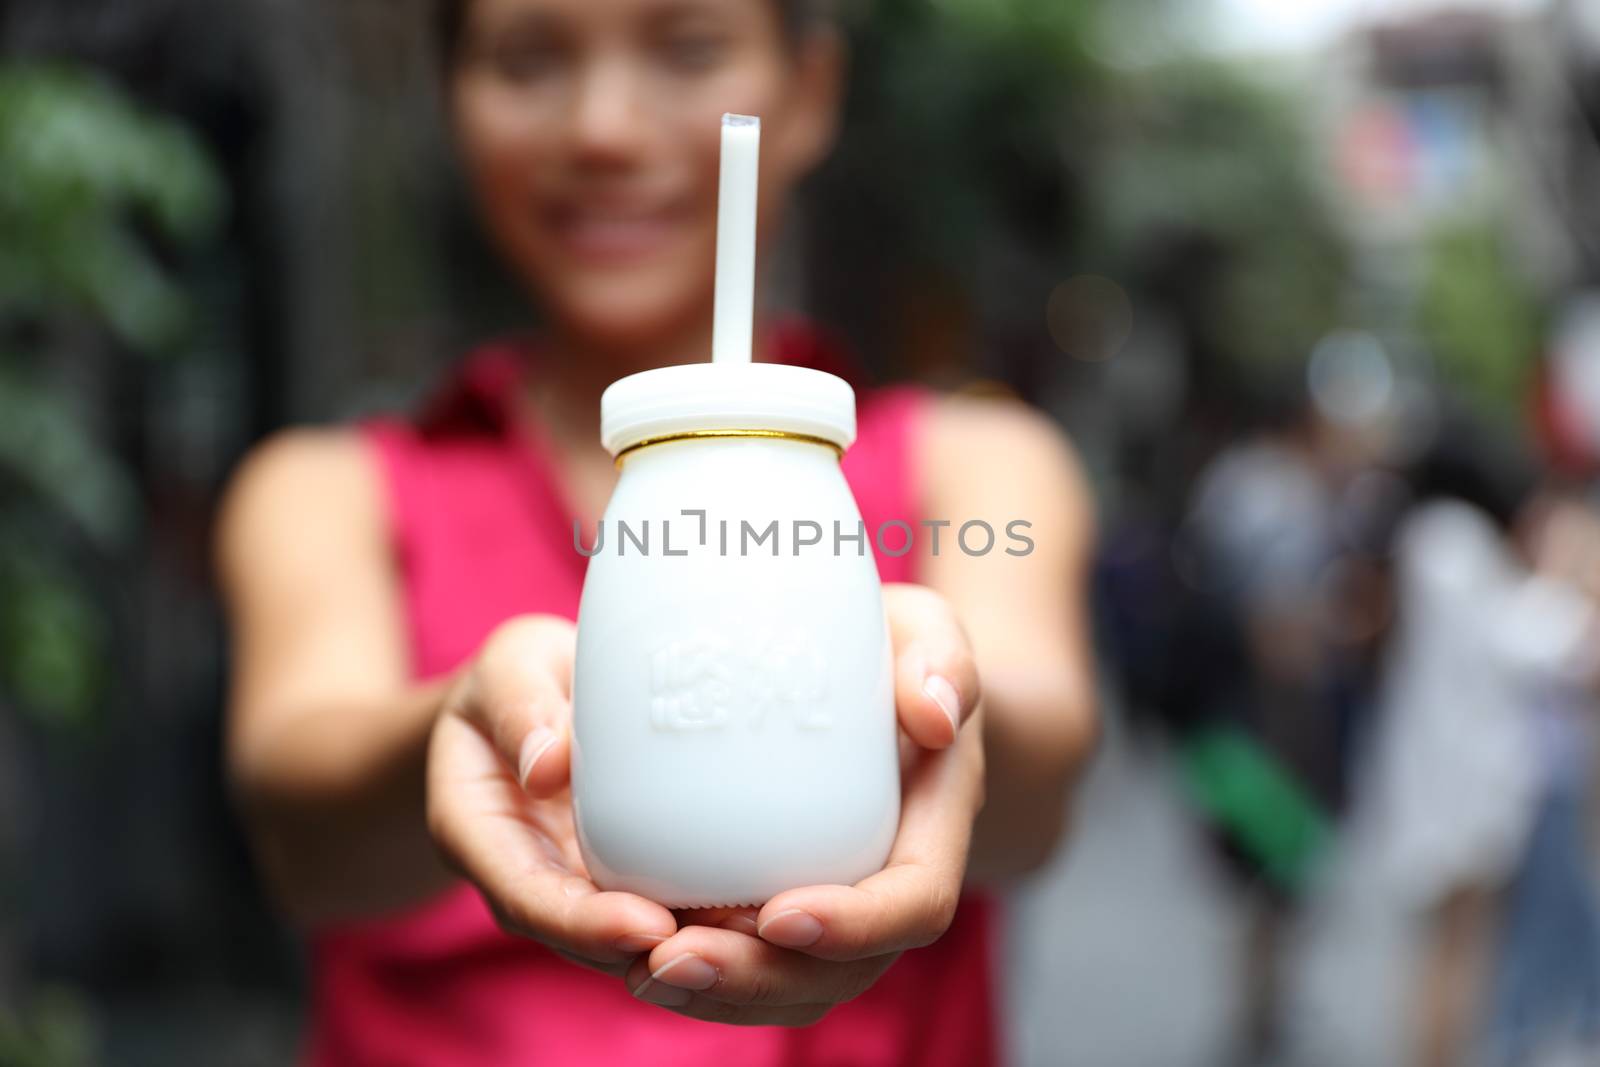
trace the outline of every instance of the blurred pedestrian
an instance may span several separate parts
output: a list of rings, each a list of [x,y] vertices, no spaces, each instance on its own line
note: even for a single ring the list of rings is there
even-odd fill
[[[1382,522],[1352,505],[1352,487],[1369,466],[1376,447],[1368,424],[1342,423],[1320,410],[1299,373],[1271,392],[1266,422],[1218,453],[1197,478],[1185,523],[1173,547],[1182,583],[1166,666],[1175,678],[1163,698],[1177,727],[1178,759],[1188,795],[1248,903],[1248,925],[1239,960],[1242,1025],[1226,1063],[1272,1063],[1286,1045],[1283,997],[1286,935],[1317,875],[1345,802],[1351,743],[1368,701],[1372,655],[1381,634],[1387,596],[1382,574],[1368,557]]]
[[[1364,798],[1363,831],[1371,862],[1364,875],[1426,921],[1412,1000],[1412,1054],[1419,1067],[1455,1067],[1470,1062],[1486,1032],[1498,1030],[1503,1055],[1524,1040],[1510,1034],[1507,1014],[1497,1023],[1490,1020],[1497,947],[1504,938],[1508,957],[1523,958],[1526,939],[1503,928],[1509,888],[1540,848],[1539,827],[1564,765],[1582,757],[1571,747],[1577,696],[1600,662],[1594,603],[1569,579],[1556,547],[1570,541],[1553,535],[1575,518],[1570,501],[1532,490],[1531,479],[1461,437],[1446,436],[1416,477],[1419,503],[1406,517],[1395,540],[1397,622],[1387,661],[1380,721]]]

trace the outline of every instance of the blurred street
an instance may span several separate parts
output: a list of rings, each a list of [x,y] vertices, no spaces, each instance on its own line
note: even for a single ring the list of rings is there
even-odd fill
[[[1142,745],[1113,720],[1105,746],[1081,794],[1075,837],[1048,870],[1017,892],[1010,914],[1008,991],[1017,1067],[1237,1067],[1227,1042],[1237,1010],[1232,974],[1242,934],[1241,909],[1186,813],[1163,754],[1154,746]],[[1385,1067],[1402,1062],[1406,925],[1391,906],[1336,885],[1312,904],[1295,950],[1288,1025],[1294,1067]]]

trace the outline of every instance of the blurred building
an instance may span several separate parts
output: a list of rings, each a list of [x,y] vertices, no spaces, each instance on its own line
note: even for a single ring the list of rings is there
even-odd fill
[[[1378,21],[1355,30],[1331,46],[1320,64],[1318,117],[1328,155],[1330,186],[1352,235],[1369,249],[1403,259],[1437,226],[1491,217],[1513,243],[1526,274],[1543,292],[1555,294],[1595,277],[1600,265],[1600,220],[1593,191],[1600,186],[1600,148],[1596,139],[1597,16],[1593,4],[1571,0],[1545,9],[1513,14],[1470,9],[1440,11],[1401,21]]]

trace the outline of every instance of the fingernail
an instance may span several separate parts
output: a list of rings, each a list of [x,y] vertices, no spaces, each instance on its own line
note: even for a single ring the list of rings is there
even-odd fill
[[[952,683],[941,675],[929,675],[923,685],[923,691],[944,713],[950,722],[953,734],[958,732],[960,703],[958,694]]]
[[[530,775],[541,758],[557,740],[557,733],[549,726],[540,726],[529,732],[522,745],[519,757],[519,782],[525,789]]]
[[[653,978],[647,978],[632,992],[635,998],[665,1007],[682,1007],[692,999],[693,994],[687,990],[656,982]]]
[[[717,983],[720,977],[715,967],[694,953],[685,953],[676,957],[652,973],[650,980],[683,990],[698,991],[708,989]]]
[[[823,931],[822,923],[814,916],[799,909],[786,909],[773,916],[758,927],[758,933],[764,939],[784,947],[801,948],[814,944],[821,938]]]
[[[739,914],[730,917],[721,924],[722,928],[754,936],[758,934],[758,928],[754,919],[750,915]]]
[[[659,935],[635,934],[627,934],[616,939],[613,944],[618,950],[627,953],[638,953],[648,951],[658,944],[664,941],[666,937]]]

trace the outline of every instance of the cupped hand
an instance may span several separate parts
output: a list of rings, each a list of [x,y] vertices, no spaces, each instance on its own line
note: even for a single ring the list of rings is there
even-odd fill
[[[623,978],[635,996],[688,1016],[727,1023],[805,1025],[870,987],[903,950],[934,942],[951,923],[962,886],[973,821],[983,801],[983,755],[980,729],[969,726],[980,692],[970,645],[948,602],[928,588],[889,584],[884,591],[895,661],[895,702],[902,735],[902,802],[899,829],[885,868],[854,885],[818,885],[786,890],[758,909],[701,909],[676,912],[633,893],[600,890],[589,878],[577,844],[569,786],[573,626],[563,619],[533,615],[502,624],[456,683],[433,733],[428,766],[429,828],[447,860],[478,887],[503,929],[543,943],[574,962]]]
[[[683,914],[684,926],[628,966],[624,978],[635,996],[688,1016],[725,1023],[806,1025],[870,987],[905,949],[927,945],[942,935],[952,921],[963,882],[973,823],[983,800],[983,752],[980,725],[966,726],[978,707],[979,683],[971,647],[948,601],[930,589],[911,585],[889,585],[884,590],[895,656],[895,700],[902,733],[902,808],[898,832],[885,868],[854,885],[817,885],[787,890],[756,909],[729,909]]]
[[[569,621],[551,616],[524,616],[500,625],[454,684],[432,735],[428,761],[427,814],[430,831],[446,861],[478,887],[503,930],[539,941],[578,964],[621,975],[637,955],[670,938],[679,924],[668,908],[632,893],[600,890],[589,878],[577,844],[569,784],[571,680],[576,631]]]

